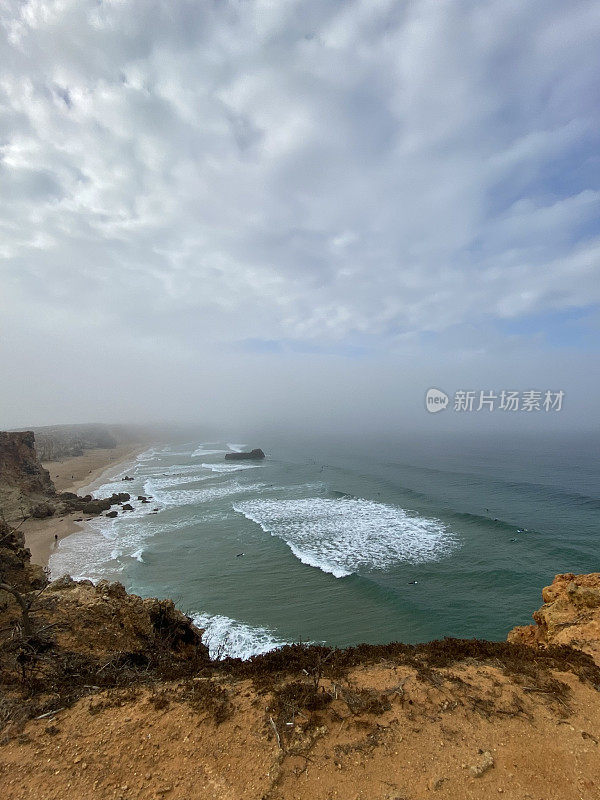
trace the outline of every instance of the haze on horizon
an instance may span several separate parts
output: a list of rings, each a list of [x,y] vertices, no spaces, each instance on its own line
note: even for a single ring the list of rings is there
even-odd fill
[[[234,430],[274,428],[384,431],[448,429],[598,430],[600,318],[600,60],[600,5],[594,0],[476,0],[304,0],[195,2],[181,0],[6,0],[0,13],[0,428],[93,421],[205,423]],[[560,414],[426,414],[423,395],[432,386],[446,390],[563,390],[566,402]]]

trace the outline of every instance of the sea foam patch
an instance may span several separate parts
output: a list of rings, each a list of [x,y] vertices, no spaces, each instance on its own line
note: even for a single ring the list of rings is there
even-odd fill
[[[265,484],[251,484],[245,485],[232,481],[222,485],[196,489],[175,489],[169,490],[161,489],[152,479],[145,483],[146,492],[150,494],[160,503],[167,506],[181,506],[208,502],[232,495],[260,491]]]
[[[223,615],[199,614],[193,617],[194,624],[204,629],[203,640],[208,647],[212,658],[219,658],[228,657],[246,659],[252,656],[267,652],[288,643],[276,636],[274,632],[266,628],[258,626],[251,626]]]
[[[195,526],[211,519],[211,515],[204,512],[193,514],[186,513],[163,522],[161,516],[148,513],[147,506],[138,504],[133,512],[125,512],[112,519],[103,516],[97,517],[86,523],[81,530],[61,540],[56,550],[50,557],[49,564],[52,580],[68,573],[79,580],[84,578],[94,580],[125,571],[127,559],[134,559],[142,563],[147,541],[153,537],[165,534],[171,535],[176,531]]]
[[[81,531],[68,536],[60,542],[57,549],[48,560],[52,580],[68,573],[77,580],[88,579],[95,581],[106,575],[122,572],[124,568],[123,556],[137,557],[134,553],[142,554],[143,544],[150,532],[137,525],[129,518],[110,520],[104,517],[98,517],[86,524]]]
[[[203,468],[219,474],[223,474],[250,469],[260,468],[264,465],[253,463],[251,464],[236,462],[232,464],[218,463],[202,463]]]
[[[192,457],[201,457],[209,455],[214,455],[223,453],[228,452],[224,449],[215,449],[208,447],[203,446],[205,445],[201,445],[192,453]]]
[[[259,525],[263,530],[284,540],[298,559],[308,565],[316,567],[339,578],[349,575],[361,569],[384,569],[401,562],[415,564],[439,559],[449,554],[458,544],[456,536],[439,520],[411,515],[401,508],[386,504],[355,498],[330,499],[314,497],[307,499],[282,500],[256,499],[234,503],[233,509]]]
[[[146,462],[151,461],[158,460],[158,456],[159,452],[156,448],[152,447],[145,451],[144,451],[136,456],[136,460],[139,462]]]
[[[143,486],[148,487],[152,486],[156,489],[173,487],[200,482],[213,477],[205,474],[198,474],[196,471],[196,474],[191,473],[181,474],[183,473],[165,474],[157,477],[153,476],[147,480]],[[147,491],[150,492],[150,487]]]

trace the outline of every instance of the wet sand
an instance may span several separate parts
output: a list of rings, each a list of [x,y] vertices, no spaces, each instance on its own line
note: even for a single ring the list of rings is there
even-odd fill
[[[58,492],[68,491],[75,492],[80,494],[93,493],[94,489],[127,467],[128,463],[133,461],[138,454],[148,448],[149,443],[139,444],[126,443],[111,449],[95,449],[87,451],[81,456],[65,459],[61,461],[47,462],[42,465],[48,470]],[[25,535],[25,542],[32,555],[32,562],[46,567],[49,559],[61,539],[81,529],[81,523],[74,520],[82,518],[82,514],[77,512],[61,517],[51,517],[44,519],[28,519],[19,527]]]

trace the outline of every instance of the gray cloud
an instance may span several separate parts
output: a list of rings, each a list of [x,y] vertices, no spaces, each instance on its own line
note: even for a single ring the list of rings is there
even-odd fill
[[[600,302],[598,273],[600,192],[597,154],[600,9],[596,2],[437,1],[202,2],[145,0],[12,0],[3,6],[0,51],[0,264],[3,280],[4,369],[21,383],[26,369],[44,373],[52,404],[40,416],[57,414],[77,358],[111,371],[123,359],[135,381],[119,376],[123,390],[111,413],[131,415],[140,399],[138,370],[173,370],[172,381],[182,383],[201,365],[207,380],[229,385],[226,375],[262,369],[242,352],[275,341],[286,351],[343,353],[346,347],[363,348],[383,374],[382,358],[405,359],[417,385],[429,377],[412,359],[461,367],[473,354],[509,363],[513,346],[493,323],[593,306]],[[300,365],[314,391],[333,372],[316,358]],[[83,391],[69,413],[89,416],[97,393]],[[364,361],[336,365],[350,383],[369,371]],[[519,347],[535,361],[539,341],[520,338]],[[21,403],[8,403],[8,420],[23,412]],[[41,364],[36,341],[52,347]],[[273,366],[265,368],[264,385],[274,385]],[[428,350],[428,336],[437,337],[434,351]],[[262,354],[266,364],[285,362]]]

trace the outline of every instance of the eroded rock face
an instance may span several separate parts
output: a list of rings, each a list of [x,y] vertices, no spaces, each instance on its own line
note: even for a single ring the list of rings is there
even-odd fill
[[[39,688],[47,690],[75,691],[76,685],[97,684],[115,685],[151,675],[169,678],[196,674],[210,663],[209,650],[202,641],[202,633],[185,614],[177,610],[171,600],[145,599],[127,592],[123,584],[102,580],[96,586],[90,580],[76,581],[67,575],[49,584],[42,568],[29,563],[29,551],[24,547],[21,533],[0,522],[0,683],[17,684],[23,677],[23,669],[32,670]],[[28,620],[23,611],[24,602],[28,608]]]
[[[143,599],[127,592],[121,583],[101,580],[96,586],[89,581],[76,581],[66,576],[50,584],[44,592],[44,601],[37,614],[38,623],[47,618],[48,622],[57,622],[55,633],[55,644],[60,650],[105,658],[125,653],[145,659],[153,659],[157,647],[167,649],[170,659],[181,660],[199,656],[209,662],[208,648],[202,643],[201,633],[182,612],[178,611],[171,600]]]
[[[47,583],[43,567],[30,563],[30,551],[25,546],[24,537],[22,532],[11,528],[0,519],[0,582],[7,582],[23,593],[41,588]]]
[[[130,494],[125,492],[114,493],[110,498],[94,498],[90,495],[81,497],[72,492],[57,493],[48,472],[40,463],[35,445],[35,437],[33,432],[0,432],[0,515],[10,523],[15,524],[26,516],[41,519],[56,514],[60,515],[78,511],[88,515],[99,514],[110,509],[114,505],[130,500]]]
[[[32,430],[22,432],[0,432],[0,504],[6,519],[15,519],[19,516],[28,515],[35,509],[48,508],[48,498],[52,499],[56,493],[48,471],[44,469],[39,461],[35,448],[35,438]]]
[[[508,641],[524,643],[533,646],[568,645],[589,653],[600,665],[600,573],[577,575],[570,573],[556,575],[552,584],[542,590],[544,605],[532,615],[537,625],[515,627],[508,635]]]

